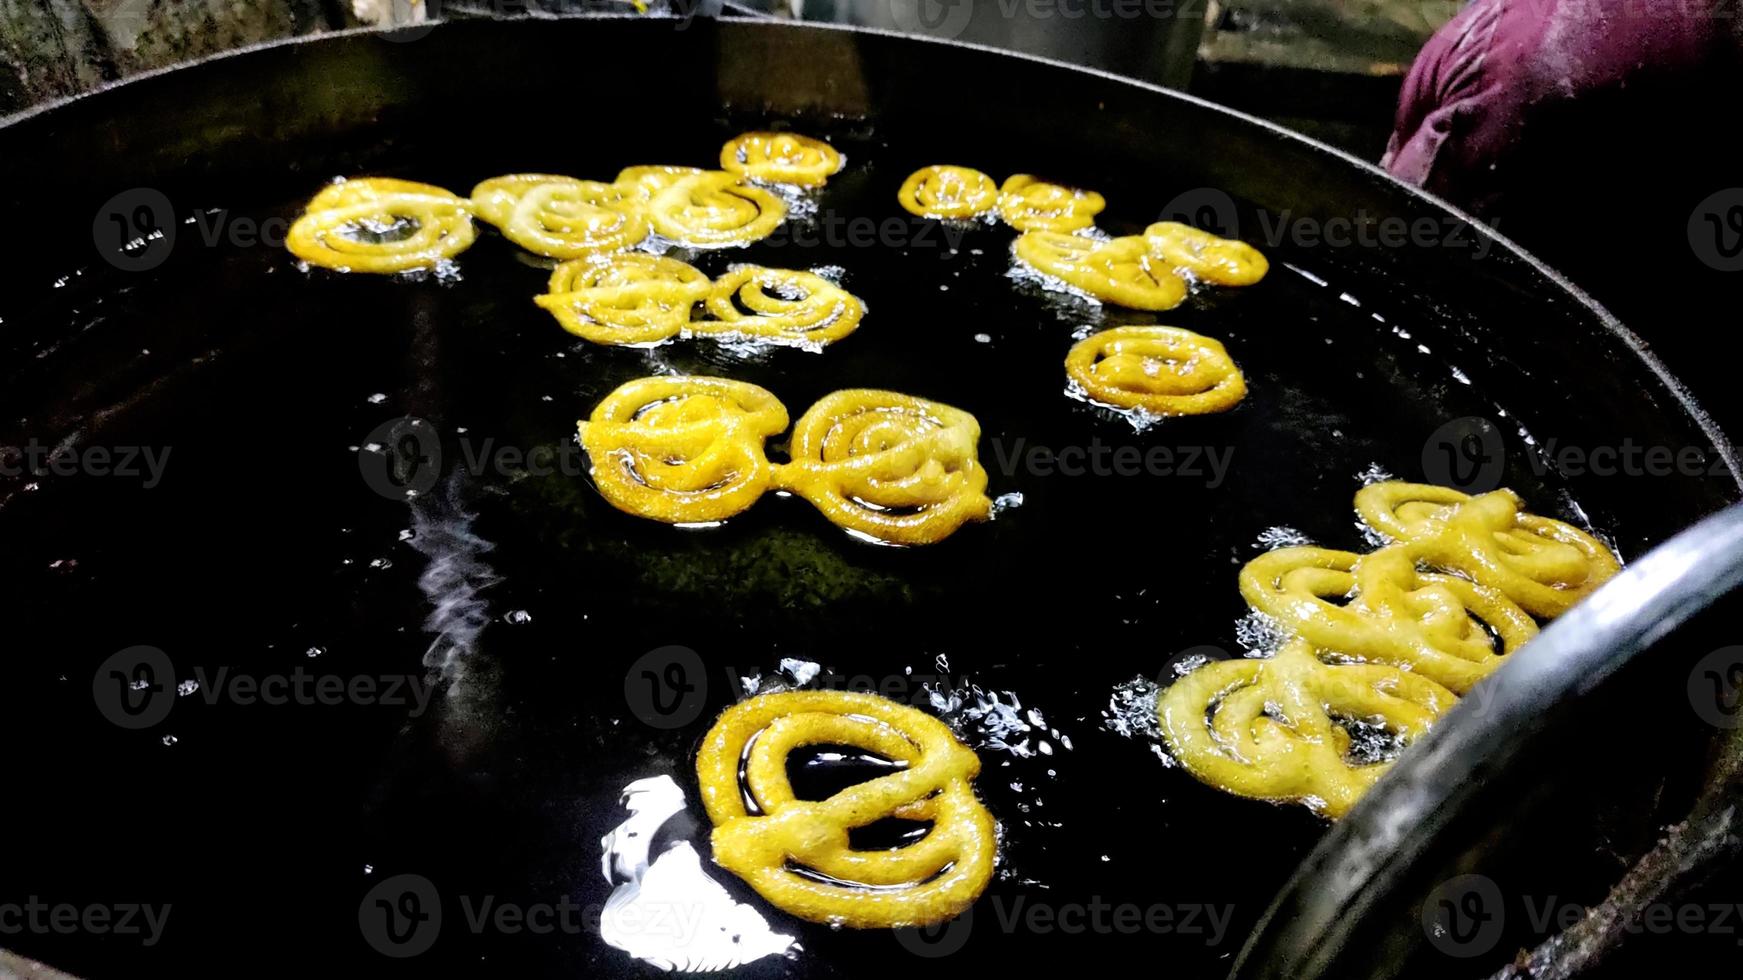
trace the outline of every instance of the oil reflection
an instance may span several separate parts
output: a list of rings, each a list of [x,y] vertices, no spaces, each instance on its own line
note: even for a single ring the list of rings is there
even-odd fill
[[[685,810],[684,792],[670,776],[662,776],[635,781],[624,789],[621,803],[630,816],[602,839],[602,872],[614,888],[601,913],[600,935],[608,944],[663,970],[701,974],[728,969],[771,955],[793,956],[801,949],[793,936],[775,932],[755,908],[738,902],[704,870],[696,847],[688,840],[673,840],[657,854],[651,854],[656,835],[668,821]]]

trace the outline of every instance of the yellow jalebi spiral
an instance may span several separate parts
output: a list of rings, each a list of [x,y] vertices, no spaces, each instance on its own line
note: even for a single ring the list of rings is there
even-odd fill
[[[673,241],[695,248],[712,248],[746,244],[765,238],[773,232],[786,217],[786,205],[773,193],[748,183],[731,173],[705,172],[680,179],[653,197],[647,207],[649,219],[655,231]]]
[[[1462,575],[1503,594],[1535,616],[1550,619],[1560,615],[1621,570],[1617,558],[1601,541],[1566,523],[1525,513],[1519,496],[1505,489],[1474,496],[1444,487],[1393,482],[1368,485],[1356,494],[1356,510],[1368,526],[1403,545],[1417,561]]]
[[[671,165],[639,165],[622,169],[613,183],[631,198],[643,204],[650,202],[652,197],[683,178],[704,173],[700,168]]]
[[[1333,717],[1379,723],[1408,743],[1423,734],[1458,700],[1453,693],[1428,678],[1385,664],[1322,664],[1307,640],[1299,638],[1287,642],[1272,658],[1217,661],[1198,668],[1173,683],[1159,698],[1159,717],[1165,742],[1182,765],[1198,780],[1242,797],[1276,801],[1297,801],[1330,818],[1341,818],[1392,763],[1387,761],[1359,764],[1348,758],[1352,739]]]
[[[476,239],[470,203],[451,192],[432,185],[387,178],[357,178],[330,184],[314,197],[287,233],[286,246],[295,256],[313,265],[340,271],[386,274],[429,268],[464,251]]]
[[[722,170],[754,180],[809,187],[820,186],[843,168],[845,161],[841,154],[826,142],[797,134],[764,132],[749,132],[729,141],[721,148],[720,161]]]
[[[675,376],[640,379],[621,386],[596,407],[589,420],[578,423],[580,439],[590,459],[592,477],[607,501],[627,513],[672,524],[711,523],[734,516],[753,504],[768,487],[771,467],[765,455],[764,440],[787,427],[787,410],[771,393],[754,385],[720,378]]]
[[[614,345],[654,344],[678,335],[688,325],[694,305],[706,300],[711,283],[703,273],[680,261],[638,253],[623,253],[603,261],[592,259],[567,261],[552,272],[547,294],[534,297],[537,304],[551,313],[567,331],[595,343]]]
[[[1150,253],[1142,238],[1129,237],[1103,241],[1057,232],[1029,232],[1018,237],[1013,249],[1019,259],[1037,270],[1060,279],[1099,300],[1145,311],[1165,311],[1179,306],[1188,296],[1188,284],[1173,268]]]
[[[705,808],[713,825],[714,862],[742,878],[770,903],[803,920],[855,928],[890,928],[926,925],[950,920],[970,907],[989,882],[995,864],[996,826],[992,816],[975,797],[972,785],[980,761],[942,722],[916,709],[872,694],[837,691],[792,691],[758,696],[728,709],[709,732],[698,755],[697,768]],[[901,770],[845,789],[821,801],[798,800],[787,778],[788,755],[807,745],[839,745],[864,750],[900,764]],[[890,817],[930,823],[924,836],[896,849],[855,850],[848,832]],[[747,792],[757,812],[746,807]]]
[[[480,217],[498,226],[507,238],[534,254],[561,259],[578,259],[624,250],[639,244],[647,236],[648,223],[634,194],[616,185],[541,174],[520,174],[494,178],[477,185],[472,195]]]
[[[999,190],[992,178],[981,171],[952,165],[933,165],[921,169],[908,177],[898,192],[898,202],[909,212],[922,217],[951,220],[971,219],[992,212],[999,204]]]
[[[833,283],[813,273],[746,265],[735,268],[715,281],[707,297],[707,311],[716,319],[689,324],[689,332],[751,338],[786,344],[815,347],[832,343],[854,332],[866,312],[862,301]]]
[[[1269,552],[1247,564],[1239,574],[1240,590],[1251,606],[1319,649],[1361,661],[1388,664],[1413,671],[1462,696],[1503,662],[1502,655],[1512,653],[1536,635],[1538,626],[1527,612],[1498,592],[1452,575],[1418,572],[1413,557],[1401,546],[1391,546],[1367,555],[1310,547],[1288,547]]]
[[[971,414],[949,406],[893,392],[853,389],[828,394],[809,409],[796,424],[790,447],[791,462],[777,467],[773,484],[811,501],[836,525],[890,544],[921,545],[943,540],[966,522],[988,519],[992,504],[985,494],[987,475],[977,459],[979,424]]]
[[[1228,286],[1246,286],[1259,282],[1268,272],[1268,261],[1262,253],[1244,242],[1222,238],[1191,226],[1173,222],[1162,222],[1149,226],[1143,236],[1152,252],[1173,266],[1186,270],[1202,281]]]
[[[1091,400],[1119,408],[1134,409],[1158,416],[1205,414],[1230,410],[1245,397],[1245,378],[1220,342],[1182,329],[1163,326],[1118,327],[1092,335],[1072,346],[1065,363],[1068,376]]]
[[[1002,220],[1019,231],[1072,232],[1092,226],[1096,217],[1105,207],[1105,198],[1093,191],[1080,190],[1042,181],[1032,175],[1018,174],[1008,178],[1001,187],[997,210]]]
[[[1014,253],[1020,260],[1042,272],[1070,281],[1071,276],[1081,276],[1085,261],[1093,250],[1107,243],[1103,240],[1062,232],[1029,232],[1019,236],[1013,246]]]
[[[582,183],[575,178],[541,173],[517,173],[488,179],[477,184],[471,192],[471,204],[480,219],[500,228],[508,224],[516,206],[528,191],[543,184]]]

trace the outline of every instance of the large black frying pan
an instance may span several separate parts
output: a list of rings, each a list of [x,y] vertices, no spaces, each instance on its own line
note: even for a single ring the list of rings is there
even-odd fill
[[[0,944],[82,975],[657,975],[584,928],[543,935],[469,923],[480,903],[601,905],[600,839],[625,819],[618,797],[633,780],[670,775],[690,803],[654,843],[707,845],[690,766],[711,716],[791,657],[925,701],[924,681],[961,699],[944,710],[983,754],[979,791],[1003,827],[1001,873],[964,928],[935,937],[834,931],[785,919],[724,873],[719,881],[803,947],[741,968],[746,977],[1021,971],[1035,963],[1146,963],[1177,977],[1218,977],[1327,825],[1304,811],[1225,797],[1159,760],[1154,741],[1114,732],[1115,697],[1200,647],[1238,656],[1236,570],[1276,527],[1358,548],[1349,502],[1365,471],[1423,479],[1449,420],[1491,419],[1505,452],[1499,477],[1541,512],[1591,524],[1631,558],[1739,495],[1722,437],[1626,330],[1512,245],[1465,228],[1466,247],[1331,247],[1263,241],[1274,222],[1399,219],[1446,231],[1458,216],[1366,166],[1262,123],[1154,87],[985,50],[847,29],[626,19],[458,23],[395,38],[361,33],[276,45],[157,75],[12,120],[0,132],[0,192],[12,245],[0,307],[0,444],[168,451],[160,478],[24,473],[0,485],[7,623],[5,825],[0,902],[171,905],[160,940],[48,928],[7,933]],[[210,229],[283,218],[335,174],[394,174],[465,190],[482,177],[529,169],[608,179],[627,163],[707,164],[736,131],[779,125],[830,138],[850,160],[819,198],[822,235],[698,260],[711,274],[740,259],[787,267],[837,266],[872,310],[860,332],[824,354],[735,355],[693,342],[650,351],[592,348],[565,335],[530,302],[544,271],[491,232],[459,260],[459,280],[414,282],[302,273],[283,250]],[[993,490],[1020,504],[930,550],[889,550],[853,541],[796,500],[769,499],[723,529],[676,531],[613,512],[580,474],[472,459],[490,448],[569,447],[573,422],[622,381],[663,370],[726,374],[770,387],[795,413],[840,386],[882,386],[947,401],[979,416]],[[1261,286],[1202,295],[1162,320],[1222,337],[1248,374],[1251,396],[1229,416],[1175,420],[1143,433],[1065,397],[1061,358],[1081,327],[1147,319],[1090,309],[1009,280],[1008,230],[867,245],[846,222],[903,219],[893,194],[908,171],[938,161],[1045,174],[1106,193],[1105,229],[1129,234],[1197,188],[1229,194],[1243,236],[1268,249],[1274,270]],[[1569,886],[1600,897],[1623,857],[1646,848],[1701,760],[1685,753],[1619,797],[1588,793],[1561,815]],[[408,705],[207,703],[219,675],[425,676],[441,681],[427,712]],[[428,953],[389,959],[359,929],[371,888],[406,873],[438,888],[445,922]],[[113,724],[112,657],[142,644],[164,651],[177,682],[207,679],[153,726]],[[1542,461],[1551,439],[1560,447],[1661,446],[1698,452],[1705,465],[1656,478],[1564,473]],[[1169,447],[1187,473],[1067,476],[1030,463],[1032,448]],[[92,245],[141,218],[137,188],[156,189],[173,206],[175,242],[147,272]],[[1059,924],[1099,905],[1169,912],[1138,926],[1103,912],[1103,935]],[[820,757],[800,775],[813,792],[860,770]],[[651,676],[692,690],[658,707],[637,693]],[[1190,906],[1228,910],[1223,931],[1180,922]],[[391,422],[422,418],[441,458]],[[1207,449],[1232,462],[1220,479],[1202,460]]]

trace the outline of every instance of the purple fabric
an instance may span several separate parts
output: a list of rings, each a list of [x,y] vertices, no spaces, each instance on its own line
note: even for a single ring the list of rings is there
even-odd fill
[[[1423,186],[1482,216],[1507,214],[1521,195],[1532,196],[1547,188],[1532,182],[1554,177],[1558,164],[1602,165],[1603,151],[1612,142],[1646,134],[1619,130],[1613,123],[1646,124],[1681,116],[1709,83],[1701,110],[1714,126],[1736,127],[1743,112],[1735,71],[1740,26],[1736,0],[1475,0],[1428,42],[1406,78],[1384,166],[1402,179]],[[1573,140],[1569,145],[1543,145],[1544,139]]]
[[[1743,186],[1743,0],[1476,0],[1432,38],[1407,75],[1384,167],[1481,218],[1570,277],[1632,326],[1687,380],[1734,433],[1743,433],[1743,389],[1731,358],[1714,356],[1712,344],[1733,337],[1743,301],[1743,272],[1725,272],[1702,260],[1694,246],[1699,208],[1717,192]],[[1533,323],[1500,324],[1504,329],[1531,330]]]
[[[1476,0],[1429,40],[1405,80],[1384,167],[1491,224],[1597,297],[1655,348],[1733,432],[1743,432],[1743,391],[1732,357],[1713,356],[1714,344],[1732,344],[1743,303],[1743,273],[1720,270],[1700,259],[1693,242],[1699,207],[1720,191],[1743,186],[1743,0]],[[1533,323],[1508,323],[1503,330],[1532,330]]]

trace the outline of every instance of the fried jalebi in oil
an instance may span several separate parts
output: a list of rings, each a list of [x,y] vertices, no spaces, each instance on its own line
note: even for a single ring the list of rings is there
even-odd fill
[[[757,696],[726,710],[706,736],[696,762],[704,805],[713,826],[714,862],[742,878],[774,906],[807,921],[857,928],[913,927],[947,921],[964,912],[986,888],[995,867],[996,827],[992,816],[975,797],[972,784],[981,762],[941,721],[912,707],[870,694],[840,691],[791,691]],[[900,764],[900,769],[816,801],[798,799],[788,779],[788,758],[793,751],[815,745],[848,746]],[[849,832],[891,817],[927,823],[925,834],[894,849],[861,850],[853,847]]]
[[[332,183],[317,194],[287,232],[286,247],[303,262],[339,271],[390,274],[430,268],[464,251],[475,240],[471,203],[440,187],[390,178],[358,178]]]

